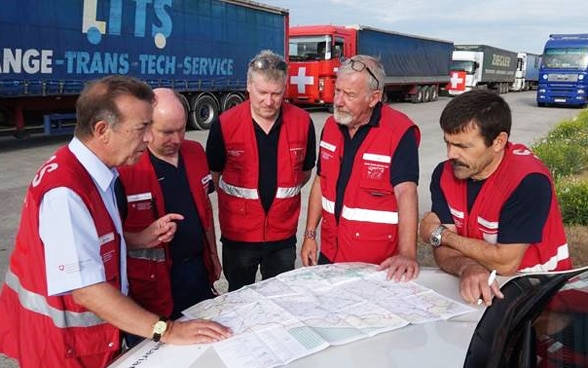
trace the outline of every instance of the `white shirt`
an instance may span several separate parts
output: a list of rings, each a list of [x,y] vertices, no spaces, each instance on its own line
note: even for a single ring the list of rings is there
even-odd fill
[[[46,192],[42,199],[39,211],[39,233],[44,245],[45,254],[48,295],[55,295],[67,293],[77,289],[106,281],[103,263],[100,253],[100,241],[91,214],[80,197],[70,189],[65,187],[59,187]],[[128,291],[128,284],[126,268],[126,245],[124,240],[121,221],[114,194],[114,184],[118,174],[117,170],[109,168],[78,139],[74,137],[68,146],[71,151],[90,175],[113,221],[118,232],[121,236],[120,263],[121,291],[126,295]],[[59,271],[61,267],[67,272]]]

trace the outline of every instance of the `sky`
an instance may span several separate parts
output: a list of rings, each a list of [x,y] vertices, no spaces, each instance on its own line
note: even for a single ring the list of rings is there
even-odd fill
[[[255,0],[261,3],[290,10],[290,26],[319,24],[350,25],[359,24],[397,32],[452,41],[456,44],[484,44],[517,52],[528,52],[541,54],[544,45],[550,34],[557,33],[588,33],[588,0],[409,0]]]

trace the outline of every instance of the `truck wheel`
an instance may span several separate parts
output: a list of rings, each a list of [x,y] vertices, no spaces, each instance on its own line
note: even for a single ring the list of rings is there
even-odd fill
[[[417,91],[415,94],[411,95],[411,102],[414,103],[421,103],[423,100],[423,90],[421,86],[419,86],[417,87]]]
[[[431,87],[430,85],[431,91],[431,101],[437,101],[439,96],[438,87],[437,85],[432,85]]]
[[[206,130],[210,128],[211,123],[219,116],[219,103],[217,99],[214,95],[207,93],[203,93],[192,98],[192,109],[189,120],[192,127],[196,129],[202,129]]]
[[[423,86],[423,102],[430,102],[431,100],[431,87],[429,86]]]
[[[223,112],[230,109],[231,108],[238,105],[244,101],[245,99],[243,95],[239,93],[233,92],[225,94],[221,98],[221,103],[220,101],[221,110],[219,111]]]

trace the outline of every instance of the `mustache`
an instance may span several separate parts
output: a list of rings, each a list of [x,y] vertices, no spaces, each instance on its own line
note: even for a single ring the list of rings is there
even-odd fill
[[[454,159],[450,161],[452,162],[451,163],[454,168],[464,167],[466,168],[470,167],[468,165],[455,159]]]

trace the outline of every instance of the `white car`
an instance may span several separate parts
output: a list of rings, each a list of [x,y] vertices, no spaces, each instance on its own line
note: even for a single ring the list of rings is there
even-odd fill
[[[289,363],[284,367],[384,368],[401,367],[469,368],[492,367],[588,367],[588,268],[566,272],[519,275],[510,279],[499,277],[498,281],[505,296],[502,300],[495,298],[491,307],[475,306],[475,311],[440,321],[415,324],[343,345],[333,346]],[[202,367],[213,368],[226,366],[215,351],[204,346],[180,347],[162,347],[153,342],[145,341],[117,360],[111,367]],[[438,269],[423,268],[416,282],[456,301],[462,302],[459,292],[459,280]],[[250,368],[263,367],[259,361],[248,361],[239,366]]]

